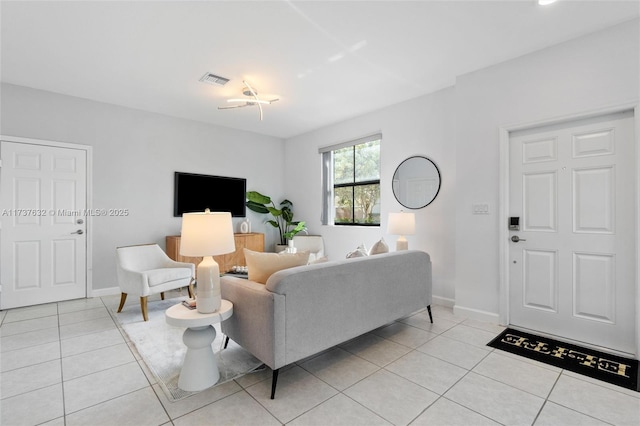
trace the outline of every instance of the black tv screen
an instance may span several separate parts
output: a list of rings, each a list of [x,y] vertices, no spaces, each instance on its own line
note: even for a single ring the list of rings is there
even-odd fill
[[[174,216],[179,217],[186,212],[203,212],[207,207],[211,211],[230,212],[233,217],[245,217],[246,213],[245,203],[246,197],[246,179],[240,178],[227,177],[175,172],[174,199]]]

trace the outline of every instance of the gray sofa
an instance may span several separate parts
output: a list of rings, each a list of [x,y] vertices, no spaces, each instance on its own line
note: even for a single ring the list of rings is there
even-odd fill
[[[277,272],[270,277],[265,285],[241,278],[223,275],[221,282],[222,297],[234,303],[234,314],[222,324],[222,331],[230,338],[250,352],[273,370],[272,400],[275,394],[278,372],[280,368],[363,334],[426,307],[431,318],[430,306],[432,299],[431,262],[428,253],[411,250],[295,267]]]

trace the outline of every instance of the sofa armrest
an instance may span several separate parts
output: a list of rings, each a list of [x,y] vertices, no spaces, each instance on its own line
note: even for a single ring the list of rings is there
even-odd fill
[[[265,285],[241,278],[224,275],[221,279],[221,297],[234,303],[234,312],[232,316],[222,323],[222,332],[271,368],[276,369],[284,365],[284,339],[285,321],[284,296],[272,293],[266,289]]]

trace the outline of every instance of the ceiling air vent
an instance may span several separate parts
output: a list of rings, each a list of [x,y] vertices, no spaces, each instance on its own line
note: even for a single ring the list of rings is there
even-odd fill
[[[208,72],[199,79],[199,81],[209,84],[214,84],[223,86],[224,85],[229,81],[229,79],[219,76],[216,75]]]

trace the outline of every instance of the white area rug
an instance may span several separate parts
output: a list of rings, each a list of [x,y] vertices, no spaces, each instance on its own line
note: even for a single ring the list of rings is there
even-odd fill
[[[186,351],[182,338],[185,329],[171,326],[166,323],[164,313],[166,309],[186,299],[186,296],[162,301],[149,301],[148,306],[149,321],[143,321],[139,303],[132,301],[126,304],[121,313],[116,313],[117,307],[113,309],[114,315],[136,348],[148,367],[155,376],[169,400],[176,401],[197,393],[182,390],[178,386],[179,375]],[[242,376],[258,368],[262,363],[248,352],[231,340],[227,348],[222,350],[224,338],[219,324],[215,324],[216,338],[212,344],[217,360],[220,373],[220,379],[215,386]]]

